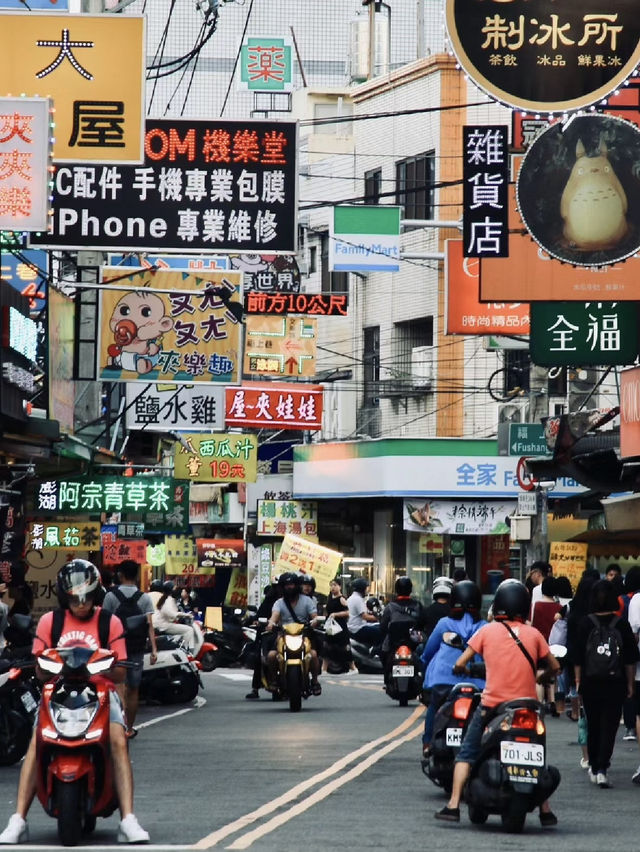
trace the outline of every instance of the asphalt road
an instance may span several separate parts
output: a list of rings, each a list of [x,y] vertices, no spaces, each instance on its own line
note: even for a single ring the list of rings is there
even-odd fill
[[[634,849],[637,843],[636,814],[640,800],[640,789],[629,782],[640,757],[638,746],[619,739],[610,776],[615,788],[605,791],[591,785],[578,764],[580,752],[575,740],[577,726],[565,718],[548,720],[550,759],[561,769],[562,783],[551,804],[561,823],[554,829],[541,830],[536,814],[529,816],[522,836],[505,835],[496,816],[483,827],[470,826],[465,813],[459,826],[435,822],[432,813],[444,803],[444,795],[421,774],[419,759],[423,708],[415,702],[403,710],[383,693],[380,678],[373,676],[323,677],[323,696],[306,701],[300,714],[291,714],[286,703],[273,703],[267,695],[256,703],[243,700],[249,686],[249,673],[241,670],[220,670],[204,676],[205,688],[196,706],[140,708],[140,734],[130,743],[136,783],[136,814],[151,834],[151,848],[290,850],[445,850],[466,847],[476,850],[545,850],[559,847],[564,852],[599,852],[603,849]],[[31,841],[21,848],[57,848],[56,825],[35,802],[30,815]],[[12,814],[19,767],[0,768],[0,820]],[[91,848],[116,848],[117,816],[100,821],[90,840]]]

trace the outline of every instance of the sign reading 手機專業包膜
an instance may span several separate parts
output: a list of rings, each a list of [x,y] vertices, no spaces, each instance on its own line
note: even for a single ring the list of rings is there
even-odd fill
[[[401,208],[396,206],[374,205],[340,205],[333,208],[329,239],[329,269],[337,271],[398,271],[400,258],[400,228]]]
[[[109,476],[96,476],[89,479],[55,479],[42,481],[37,486],[34,514],[80,513],[93,514],[120,512],[150,512],[171,511],[174,504],[174,479],[167,477],[153,477],[139,476],[132,478]]]
[[[463,235],[464,257],[480,258],[484,256],[497,257],[507,257],[509,252],[508,225],[508,203],[509,162],[507,126],[501,125],[481,125],[463,127]]]

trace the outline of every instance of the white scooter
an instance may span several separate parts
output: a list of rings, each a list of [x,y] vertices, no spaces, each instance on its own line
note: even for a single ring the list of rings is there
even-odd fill
[[[140,687],[140,698],[148,703],[172,704],[192,701],[198,694],[199,689],[204,688],[201,680],[198,665],[181,640],[179,636],[166,634],[157,634],[156,641],[158,656],[156,663],[152,665],[150,659],[150,646],[145,649],[142,679]]]

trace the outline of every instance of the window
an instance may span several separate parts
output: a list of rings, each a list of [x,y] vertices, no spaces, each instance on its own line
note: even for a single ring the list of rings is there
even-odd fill
[[[376,327],[369,327],[364,329],[364,345],[363,356],[364,378],[364,406],[376,406],[379,404],[378,393],[378,388],[380,376],[380,329],[377,325]]]
[[[392,368],[397,378],[408,378],[412,372],[412,350],[417,347],[433,346],[433,316],[425,317],[395,324],[393,332],[393,361]]]
[[[381,192],[382,192],[382,169],[377,169],[371,171],[365,172],[364,179],[364,200],[365,204],[379,204]]]
[[[520,350],[504,349],[504,393],[505,397],[518,390],[529,391],[529,386],[530,354],[528,349]]]
[[[403,160],[396,163],[396,203],[404,207],[403,218],[410,219],[432,219],[434,214],[434,193],[433,186],[435,178],[435,155],[433,151],[418,156]]]
[[[323,233],[321,237],[321,289],[323,293],[348,293],[348,273],[343,271],[329,271],[329,234]]]
[[[338,98],[336,101],[326,102],[321,102],[314,104],[314,119],[321,121],[324,119],[336,119],[341,116],[353,116],[353,103],[346,101],[342,98]],[[315,124],[313,130],[314,134],[321,134],[332,135],[340,137],[346,137],[352,135],[352,122],[348,120],[343,122],[337,121]]]
[[[309,257],[308,270],[309,274],[314,274],[317,270],[317,246],[311,246],[309,249]]]

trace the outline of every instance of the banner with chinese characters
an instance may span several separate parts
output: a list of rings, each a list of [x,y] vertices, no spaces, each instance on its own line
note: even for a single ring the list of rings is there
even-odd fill
[[[128,540],[116,538],[114,541],[104,545],[103,550],[103,564],[111,566],[116,565],[125,560],[132,560],[141,565],[146,562],[146,555],[148,543],[146,540]]]
[[[252,315],[245,318],[245,349],[243,373],[250,375],[276,375],[284,378],[288,376],[296,377],[316,375],[316,363],[317,320],[308,318],[265,316]]]
[[[636,304],[609,302],[542,302],[531,304],[531,325],[530,348],[531,361],[538,366],[559,366],[620,365],[632,364],[638,355],[638,309]]]
[[[127,510],[126,515],[128,521],[135,521],[143,524],[144,534],[135,537],[142,538],[150,533],[175,534],[186,533],[188,529],[189,482],[172,479],[172,488],[173,504],[169,510],[156,510],[138,513]]]
[[[100,524],[96,522],[67,520],[47,522],[43,521],[30,522],[27,526],[26,549],[31,550],[97,550],[100,546]]]
[[[343,554],[305,539],[287,533],[284,540],[273,569],[276,575],[289,571],[312,575],[316,580],[316,589],[319,594],[329,595],[329,582],[337,576]]]
[[[507,257],[509,252],[508,213],[507,207],[509,174],[508,134],[506,125],[464,126],[463,131],[463,231],[464,257],[480,258],[486,255],[494,257]]]
[[[245,299],[245,311],[249,314],[304,314],[330,316],[338,315],[347,316],[348,312],[348,294],[318,294],[300,293],[296,294],[276,293],[266,293],[258,291],[253,291],[246,294]]]
[[[71,165],[58,167],[55,178],[51,232],[34,237],[34,244],[50,247],[129,251],[136,250],[164,254],[171,252],[204,254],[210,252],[295,253],[297,249],[297,123],[276,121],[226,121],[218,119],[199,121],[149,119],[146,124],[144,165],[112,167]]]
[[[242,272],[244,276],[244,292],[251,291],[281,293],[299,293],[301,282],[300,272],[297,260],[294,255],[281,255],[248,253],[246,254],[233,254],[229,255],[230,268]]]
[[[48,227],[50,164],[53,127],[52,102],[47,98],[22,98],[0,98],[0,230],[15,231],[43,231]]]
[[[246,609],[248,597],[248,573],[245,566],[237,566],[232,569],[231,575],[225,596],[225,605],[230,607]]]
[[[640,456],[640,367],[635,367],[631,369],[623,370],[620,374],[620,454],[622,458],[631,458]]]
[[[165,432],[169,430],[184,431],[207,431],[224,428],[224,386],[208,386],[202,382],[195,386],[183,385],[152,385],[151,389],[139,384],[128,384],[126,388],[126,421],[127,429]]]
[[[275,429],[300,429],[314,431],[322,428],[323,387],[319,385],[304,385],[273,383],[267,384],[251,383],[238,388],[226,387],[226,407],[225,422],[227,426],[248,426]]]
[[[89,513],[93,514],[121,512],[170,511],[173,507],[173,480],[169,478],[139,476],[132,478],[109,476],[95,476],[90,479],[74,479],[44,480],[36,486],[37,492],[34,514],[49,513]]]
[[[19,584],[22,580],[24,575],[24,563],[22,557],[25,550],[25,538],[26,534],[22,492],[14,487],[14,493],[0,493],[0,582]]]
[[[17,249],[16,255],[3,247],[0,256],[0,277],[2,278],[21,294],[29,299],[29,312],[33,319],[38,315],[46,305],[47,280],[49,266],[48,261],[48,253],[44,250]]]
[[[190,450],[178,443],[175,444],[174,472],[176,477],[198,482],[255,482],[257,473],[257,453],[258,441],[254,434],[230,434],[222,433],[207,435],[184,435],[183,437]]]
[[[189,536],[166,535],[165,538],[165,573],[168,575],[187,575],[195,573],[197,562],[197,557],[195,540]]]
[[[553,569],[554,577],[567,576],[571,582],[574,592],[587,565],[588,544],[583,542],[562,541],[562,542],[550,542],[549,562]]]
[[[510,301],[503,302],[480,303],[478,293],[480,260],[473,258],[464,258],[463,253],[463,240],[446,240],[445,274],[447,291],[446,334],[485,335],[496,332],[502,335],[528,335],[530,326],[529,304]]]
[[[438,534],[475,535],[488,535],[509,534],[508,517],[516,511],[518,501],[454,500],[427,500],[419,498],[404,499],[403,530],[421,533],[433,532]]]
[[[122,270],[112,266],[104,269],[103,282],[118,278],[118,287],[131,286],[132,290],[100,290],[98,358],[98,378],[109,381],[182,382],[232,382],[238,374],[240,340],[238,315],[233,313],[233,307],[237,304],[233,297],[241,283],[240,274],[226,272],[192,273],[164,270],[153,271],[145,270],[132,271],[130,276],[122,281]]]
[[[217,568],[234,569],[244,567],[246,560],[244,540],[240,539],[197,538],[196,542],[197,558],[197,572],[201,574],[215,574]]]
[[[3,48],[0,54],[0,76],[5,91],[23,93],[30,96],[46,93],[55,103],[55,131],[54,160],[71,161],[109,163],[139,163],[143,160],[145,27],[144,17],[130,15],[70,16],[31,14],[27,26],[24,14],[0,13],[0,27],[3,37]],[[110,174],[111,188],[106,184],[93,186],[91,198],[105,197],[114,191],[113,172],[108,168],[104,174]],[[114,45],[117,45],[117,61],[114,61]]]
[[[59,422],[61,431],[72,433],[74,428],[75,384],[73,377],[75,321],[75,306],[74,301],[53,288],[49,286],[48,297],[48,357],[49,417]]]
[[[280,500],[258,500],[257,507],[257,535],[282,536],[289,534],[296,535],[307,539],[318,540],[317,503],[312,501]]]

